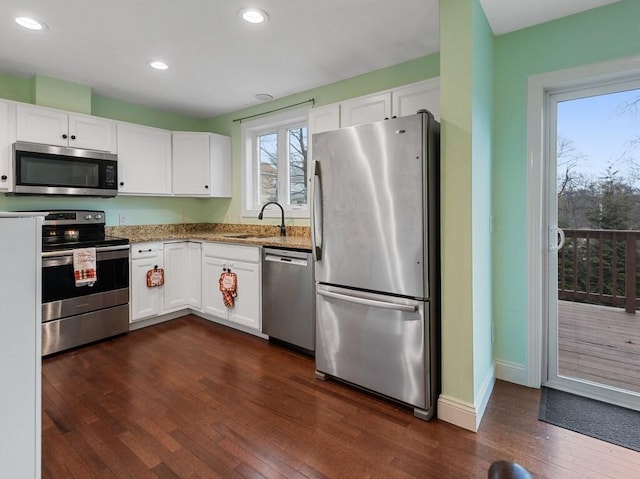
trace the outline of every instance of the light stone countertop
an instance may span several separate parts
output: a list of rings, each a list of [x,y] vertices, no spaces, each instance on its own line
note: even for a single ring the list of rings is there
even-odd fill
[[[131,243],[139,243],[143,242],[192,240],[217,242],[256,246],[268,246],[311,251],[310,227],[287,227],[287,236],[279,236],[279,226],[232,224],[186,223],[188,224],[179,224],[143,225],[129,226],[109,226],[105,228],[107,235],[128,238]]]

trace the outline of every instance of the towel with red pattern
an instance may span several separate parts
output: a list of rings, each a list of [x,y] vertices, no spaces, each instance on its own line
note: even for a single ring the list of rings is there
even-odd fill
[[[219,289],[223,295],[223,302],[227,308],[234,308],[234,300],[237,295],[237,275],[229,270],[224,271],[220,276],[219,281]]]
[[[92,286],[97,280],[96,255],[96,248],[79,248],[73,250],[73,266],[75,283],[76,287],[83,286]]]

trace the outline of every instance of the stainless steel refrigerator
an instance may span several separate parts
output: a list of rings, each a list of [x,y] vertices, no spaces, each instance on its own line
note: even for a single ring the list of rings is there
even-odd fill
[[[412,406],[417,417],[427,420],[433,416],[438,392],[439,376],[439,124],[429,112],[315,134],[311,137],[314,163],[312,224],[316,283],[316,376],[324,380],[327,375]]]

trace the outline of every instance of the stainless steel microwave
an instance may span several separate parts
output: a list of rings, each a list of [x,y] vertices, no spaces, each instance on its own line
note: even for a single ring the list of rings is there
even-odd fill
[[[13,152],[14,194],[51,195],[67,195],[109,197],[117,196],[118,187],[117,178],[117,155],[106,152],[24,142],[15,142],[13,146]]]

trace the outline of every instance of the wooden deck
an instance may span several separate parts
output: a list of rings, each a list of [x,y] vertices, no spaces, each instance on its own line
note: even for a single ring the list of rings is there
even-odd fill
[[[640,313],[632,314],[626,313],[624,309],[565,301],[559,301],[559,354],[558,358],[560,375],[583,379],[640,393]]]

